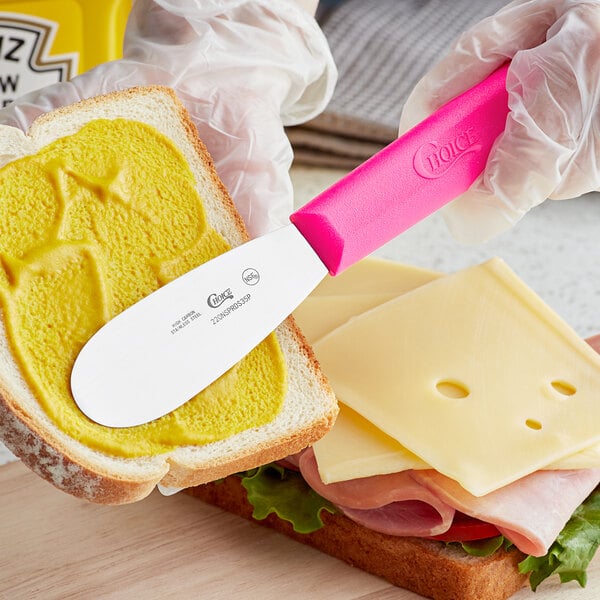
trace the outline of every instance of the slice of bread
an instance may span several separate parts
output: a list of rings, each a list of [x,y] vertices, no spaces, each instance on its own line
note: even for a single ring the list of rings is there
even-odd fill
[[[486,558],[467,555],[462,548],[436,541],[409,537],[398,537],[372,531],[354,522],[340,513],[332,514],[322,510],[321,516],[325,526],[315,532],[305,534],[294,531],[291,524],[272,513],[258,522],[252,518],[253,507],[247,500],[247,494],[238,476],[231,476],[221,481],[188,489],[187,493],[208,503],[277,531],[295,540],[313,547],[365,571],[383,578],[397,586],[435,600],[507,600],[527,583],[527,576],[519,574],[517,564],[525,556],[514,548],[509,551],[501,549]]]
[[[99,503],[123,503],[136,501],[148,495],[158,483],[170,487],[186,487],[214,480],[232,473],[282,458],[311,444],[330,429],[337,413],[335,396],[320,371],[310,348],[291,317],[278,328],[276,333],[287,366],[287,393],[281,410],[273,420],[265,425],[248,429],[227,439],[196,446],[182,446],[163,454],[131,458],[117,457],[91,448],[66,434],[45,413],[15,361],[7,336],[4,315],[0,322],[0,439],[36,473],[70,494]],[[4,164],[25,155],[33,154],[54,141],[77,132],[86,124],[97,119],[123,118],[148,124],[169,138],[184,156],[193,173],[209,224],[233,247],[247,240],[247,234],[242,221],[215,170],[211,159],[185,109],[170,89],[153,86],[104,95],[45,114],[36,120],[26,135],[11,128],[0,129],[0,142]]]

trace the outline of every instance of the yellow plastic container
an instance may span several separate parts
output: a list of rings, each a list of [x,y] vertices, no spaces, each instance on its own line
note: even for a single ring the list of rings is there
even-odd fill
[[[133,0],[46,0],[10,1],[0,0],[0,104],[4,106],[19,96],[53,83],[64,81],[101,63],[119,58],[122,54],[122,44],[126,22]]]

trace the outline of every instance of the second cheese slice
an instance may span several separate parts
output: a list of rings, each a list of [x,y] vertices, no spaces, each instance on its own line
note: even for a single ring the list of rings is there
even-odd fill
[[[435,280],[355,318],[314,344],[315,352],[339,399],[438,471],[454,479],[474,495],[485,494],[600,441],[600,403],[596,400],[600,384],[600,357],[498,258],[484,264]]]

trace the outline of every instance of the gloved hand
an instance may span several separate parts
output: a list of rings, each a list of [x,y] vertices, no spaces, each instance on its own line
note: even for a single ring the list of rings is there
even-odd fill
[[[458,240],[469,243],[483,241],[509,228],[530,209],[547,199],[568,199],[599,189],[600,183],[600,2],[569,0],[516,0],[462,35],[446,57],[419,82],[406,103],[400,120],[400,133],[404,132],[452,98],[482,80],[504,62],[511,60],[507,82],[511,112],[504,132],[498,139],[490,155],[484,173],[467,192],[444,209],[444,216],[451,231]]]
[[[283,224],[294,206],[289,171],[293,153],[283,128],[316,116],[330,99],[336,79],[336,70],[325,38],[311,15],[290,0],[135,0],[125,34],[123,59],[101,65],[65,83],[56,84],[25,96],[0,111],[0,122],[26,130],[38,114],[99,94],[140,85],[162,84],[174,88],[188,110],[215,162],[218,173],[230,192],[253,237]]]

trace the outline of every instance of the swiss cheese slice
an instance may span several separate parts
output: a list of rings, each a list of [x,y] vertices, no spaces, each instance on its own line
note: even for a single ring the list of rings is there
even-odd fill
[[[597,444],[562,458],[544,467],[545,470],[562,470],[577,469],[596,468],[600,467],[600,444]]]
[[[350,319],[441,276],[435,272],[391,261],[371,257],[361,261],[334,278],[327,277],[296,310],[294,316],[309,341],[313,343]],[[340,404],[340,411],[333,427],[328,434],[313,445],[320,475],[325,483],[330,483],[411,469],[431,468],[426,463],[350,408]]]
[[[429,465],[353,410],[340,403],[340,411],[333,428],[322,438],[314,444],[313,448],[317,462],[319,473],[324,483],[328,484],[376,475],[400,472],[409,469],[430,469]],[[600,445],[597,444],[545,466],[543,470],[560,470],[596,468],[600,465]]]
[[[294,316],[307,339],[313,344],[327,334],[345,323],[352,318],[397,297],[397,294],[385,293],[377,293],[373,294],[352,294],[324,296],[308,296],[296,310]]]
[[[390,294],[399,295],[422,285],[443,276],[441,273],[384,259],[373,257],[369,257],[358,262],[335,277],[326,276],[311,294],[311,297],[324,296],[375,294]]]
[[[389,474],[411,469],[427,469],[431,467],[392,438],[386,435],[363,417],[348,407],[340,403],[340,411],[333,428],[313,446],[320,476],[325,484],[365,477],[375,474]]]
[[[454,479],[475,496],[486,494],[526,475],[600,443],[600,404],[596,399],[600,383],[600,357],[498,258],[484,264],[436,280],[350,319],[314,344],[315,352],[339,399],[433,468]]]
[[[336,277],[326,277],[295,311],[294,316],[308,340],[313,343],[348,320],[400,295],[442,276],[435,272],[377,258],[369,258],[357,263]]]

